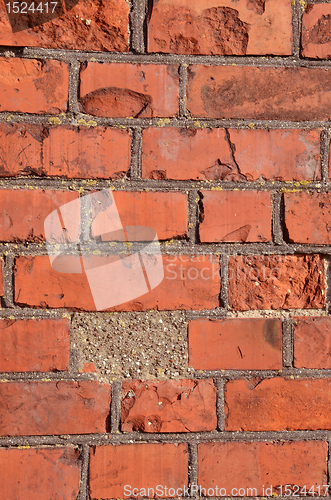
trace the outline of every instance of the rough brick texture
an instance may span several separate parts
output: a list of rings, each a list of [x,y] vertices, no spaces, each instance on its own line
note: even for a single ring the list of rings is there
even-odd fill
[[[196,0],[188,3],[184,0],[158,0],[153,8],[148,28],[148,51],[181,54],[241,55],[250,54],[267,54],[290,55],[292,50],[291,8],[289,3],[285,0],[253,1],[240,0],[234,4],[231,0],[212,0],[206,1]]]
[[[194,381],[190,380],[181,380],[179,381],[126,381],[122,387],[122,431],[165,432],[194,432],[215,430],[217,425],[216,414],[216,388],[211,380]]]
[[[237,66],[196,66],[189,66],[189,72],[187,88],[188,96],[188,108],[192,115],[197,117],[218,118],[238,118],[271,120],[278,119],[299,121],[310,120],[328,120],[331,114],[330,101],[331,91],[330,74],[331,68],[280,68]]]
[[[117,179],[125,176],[130,166],[130,135],[126,132],[109,128],[95,127],[90,128],[84,127],[49,127],[33,124],[12,124],[1,123],[0,128],[0,176],[12,176],[32,174],[42,176],[55,176],[71,178],[112,178]]]
[[[179,88],[179,81],[178,66],[152,65],[106,64],[90,63],[81,73],[80,97],[81,109],[88,114],[101,117],[135,117],[172,116],[178,112]]]
[[[323,259],[318,255],[314,256],[290,255],[281,256],[276,255],[268,256],[238,256],[229,258],[229,302],[232,309],[242,310],[261,309],[321,308],[325,305],[324,270]]]
[[[69,354],[70,336],[69,332],[70,326],[68,319],[42,320],[24,320],[0,319],[0,343],[2,347],[0,354],[0,372],[14,372],[37,371],[43,372],[64,370],[68,369],[69,361]]]
[[[125,495],[132,497],[140,497],[155,496],[150,493],[141,494],[139,490],[151,488],[155,491],[158,485],[176,488],[182,488],[187,485],[188,477],[188,455],[187,444],[136,444],[135,445],[105,446],[96,447],[91,453],[90,472],[90,493],[92,499],[97,499],[117,498],[125,492],[124,485],[132,485],[130,490],[134,488],[138,489],[137,495]],[[163,497],[176,495],[156,495]]]
[[[3,241],[41,241],[45,238],[44,227],[44,222],[47,216],[54,210],[64,204],[79,198],[79,194],[76,192],[43,190],[0,190],[0,239]]]
[[[285,193],[284,197],[285,207],[285,222],[289,242],[320,244],[329,244],[331,241],[330,233],[331,227],[330,193],[313,193],[300,192],[296,193]]]
[[[330,36],[331,18],[331,6],[326,3],[314,4],[316,5],[309,4],[306,9],[302,17],[302,36],[301,40],[302,46],[302,54],[304,57],[320,59],[331,59],[331,40]]]
[[[62,62],[53,60],[43,61],[28,59],[24,59],[0,58],[0,111],[19,112],[24,113],[51,114],[66,112],[68,100],[68,65]]]
[[[266,242],[271,240],[271,199],[269,193],[261,192],[216,192],[202,191],[202,221],[199,228],[200,240],[203,242],[216,242],[220,241],[229,242]]]
[[[192,257],[184,255],[182,256],[165,256],[163,260],[165,277],[160,285],[137,299],[118,305],[112,309],[117,311],[138,310],[146,310],[156,308],[160,310],[185,309],[211,309],[219,305],[220,282],[219,263],[217,258],[213,256]],[[15,302],[26,306],[59,308],[64,307],[81,310],[91,311],[95,310],[95,305],[87,279],[86,274],[79,274],[54,272],[48,256],[39,256],[37,257],[21,257],[16,260],[15,275]],[[119,259],[115,256],[104,258],[96,256],[94,263],[109,264]]]
[[[187,199],[186,195],[181,193],[125,192],[118,191],[113,193],[114,198],[119,215],[123,226],[146,226],[155,229],[159,240],[183,237],[187,236],[188,223],[187,218]],[[98,219],[104,218],[104,212],[99,212],[95,217],[92,226],[92,236],[93,234],[94,224],[98,225]],[[101,236],[102,240],[107,240],[108,235]]]
[[[238,380],[228,382],[226,386],[226,394],[225,398],[227,411],[226,422],[225,426],[227,430],[262,431],[274,430],[329,429],[331,424],[331,419],[329,409],[331,399],[330,392],[331,382],[327,379],[305,379],[299,380],[274,378],[263,380],[257,378],[249,380]]]
[[[232,181],[241,180],[295,180],[300,181],[320,179],[320,149],[319,130],[263,130],[231,129],[226,131],[222,129],[205,129],[207,130],[166,128],[159,129],[149,128],[143,132],[142,165],[142,174],[143,178],[157,179],[228,180]]]
[[[189,322],[189,364],[198,370],[246,369],[250,370],[273,369],[282,369],[282,325],[280,321],[275,319],[228,319],[216,321],[201,319]]]
[[[223,487],[222,496],[277,496],[281,494],[279,486],[283,485],[316,486],[325,484],[327,472],[326,466],[327,454],[327,445],[323,442],[286,442],[253,442],[203,443],[198,445],[199,471],[199,485],[206,489],[215,489],[218,484],[218,491]],[[265,490],[272,485],[272,490]]]
[[[329,496],[325,485],[330,477],[331,385],[331,295],[330,291],[331,177],[330,131],[331,107],[331,0],[62,0],[51,2],[0,1],[0,315],[0,468],[3,473],[0,500],[85,500],[181,498],[255,498]]]
[[[107,420],[110,409],[110,386],[91,381],[72,382],[63,381],[34,382],[10,382],[6,384],[0,384],[0,393],[2,404],[0,408],[0,435],[5,436],[29,435],[76,434],[107,432]]]
[[[300,368],[331,369],[331,323],[329,317],[298,317],[294,319],[294,366]]]
[[[1,4],[0,15],[1,20],[0,27],[0,45],[27,46],[97,51],[128,51],[128,37],[129,7],[125,0],[109,0],[105,2],[101,0],[65,0],[65,2],[57,2],[55,10],[55,16],[47,16],[45,4],[43,14],[31,13],[18,16],[14,14],[8,18],[5,6]],[[66,11],[62,8],[65,4]],[[50,4],[49,10],[53,9]]]
[[[6,471],[6,479],[2,486],[2,496],[7,499],[24,500],[48,500],[52,497],[55,499],[75,500],[79,491],[80,477],[79,450],[72,447],[67,448],[11,449],[0,449],[0,466],[2,471]]]

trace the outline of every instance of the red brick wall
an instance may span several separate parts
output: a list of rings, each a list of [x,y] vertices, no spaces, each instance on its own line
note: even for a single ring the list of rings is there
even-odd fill
[[[328,495],[331,418],[331,352],[330,275],[331,209],[329,159],[331,104],[331,2],[290,0],[66,0],[57,4],[54,16],[20,12],[25,4],[0,2],[0,397],[0,469],[3,473],[1,500],[86,500],[147,497],[248,497]],[[160,243],[164,277],[158,285],[99,311],[85,274],[72,271],[79,261],[73,254],[65,260],[71,271],[52,268],[46,243],[45,219],[64,205],[105,190],[111,192],[123,226],[152,227]],[[143,247],[143,241],[132,243],[127,232],[114,238],[86,225],[83,210],[73,221],[83,236],[79,252],[89,255],[91,268],[123,259]],[[93,220],[104,221],[97,196],[91,210]]]

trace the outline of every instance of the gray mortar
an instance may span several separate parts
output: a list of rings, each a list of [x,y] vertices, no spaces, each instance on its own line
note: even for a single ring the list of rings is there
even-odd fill
[[[148,312],[129,312],[115,313],[75,314],[72,321],[71,330],[71,340],[73,348],[78,348],[81,353],[81,366],[86,362],[94,362],[97,369],[99,379],[106,382],[125,378],[148,379],[191,378],[194,370],[188,366],[187,325],[184,313],[180,311],[168,312],[150,311]]]

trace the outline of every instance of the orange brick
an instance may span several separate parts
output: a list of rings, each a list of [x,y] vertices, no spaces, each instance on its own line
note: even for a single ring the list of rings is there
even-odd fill
[[[302,33],[301,40],[302,48],[301,50],[303,57],[319,59],[330,59],[331,55],[331,42],[330,38],[331,16],[331,6],[327,3],[321,3],[317,4],[308,4],[302,16]]]
[[[69,77],[67,64],[63,62],[52,60],[44,60],[42,61],[30,59],[8,58],[0,58],[0,111],[45,114],[57,114],[62,112],[66,112],[68,99],[68,82]]]
[[[323,369],[331,369],[331,322],[329,317],[299,317],[294,319],[294,366],[300,368]]]
[[[218,370],[222,369],[257,370],[282,369],[282,322],[276,319],[246,319],[226,319],[217,321],[202,319],[189,322],[189,365],[198,370]]]
[[[90,474],[90,494],[93,499],[102,499],[123,497],[129,498],[154,497],[153,491],[147,492],[148,488],[156,490],[157,486],[161,486],[164,493],[164,485],[175,489],[187,486],[188,466],[188,455],[187,444],[128,444],[116,446],[100,446],[91,451]],[[156,497],[172,497],[176,494],[155,494]],[[130,494],[134,489],[138,489],[137,494]]]
[[[311,120],[328,120],[331,114],[331,89],[330,68],[292,68],[288,67],[283,68],[232,66],[197,66],[189,66],[189,74],[187,88],[188,97],[187,106],[192,115],[197,117],[271,120],[275,119],[300,121]]]
[[[188,3],[184,0],[159,0],[154,5],[148,27],[148,51],[178,54],[242,55],[251,54],[260,55],[267,54],[290,55],[292,51],[292,15],[290,3],[285,0],[269,0],[268,2],[239,0],[234,4],[231,0],[195,0]]]
[[[270,194],[265,192],[243,191],[226,191],[222,192],[208,191],[201,191],[203,208],[202,221],[199,227],[200,241],[205,242],[266,242],[271,240],[271,203]]]
[[[264,497],[281,496],[285,494],[285,484],[294,489],[295,485],[300,485],[300,490],[305,484],[307,492],[312,486],[316,487],[326,484],[328,447],[326,442],[314,441],[306,442],[237,442],[215,443],[202,443],[198,445],[199,471],[198,485],[212,493],[218,485],[219,494],[206,496],[260,496]],[[292,494],[299,494],[297,489]],[[319,490],[325,492],[325,487]],[[201,496],[205,496],[203,489]]]
[[[81,73],[80,98],[82,110],[91,115],[107,117],[138,117],[169,116],[175,115],[178,111],[179,99],[179,83],[178,66],[153,65],[114,63],[99,63],[89,62],[86,68]]]
[[[18,449],[12,448],[0,450],[0,466],[1,470],[5,471],[6,479],[2,486],[2,496],[7,499],[24,500],[49,500],[51,494],[54,498],[61,498],[72,499],[76,498],[79,492],[80,482],[80,472],[79,453],[78,449],[72,448],[48,448],[30,449]]]
[[[67,381],[32,382],[10,382],[0,384],[0,396],[3,404],[0,409],[0,435],[4,436],[31,435],[74,434],[103,433],[107,431],[106,421],[110,411],[110,386],[92,381],[71,382]]]
[[[0,372],[7,372],[44,371],[67,370],[69,366],[70,342],[70,321],[65,319],[27,320],[20,320],[0,319],[0,343],[2,347],[0,354]]]
[[[186,380],[150,381],[130,380],[124,382],[122,386],[122,431],[127,432],[134,431],[153,432],[199,432],[215,430],[217,425],[216,412],[216,389],[212,380]]]
[[[306,379],[298,380],[277,378],[263,380],[259,379],[231,381],[227,383],[225,400],[227,409],[225,429],[233,431],[268,431],[329,429],[331,424],[330,408],[331,400],[331,379]]]

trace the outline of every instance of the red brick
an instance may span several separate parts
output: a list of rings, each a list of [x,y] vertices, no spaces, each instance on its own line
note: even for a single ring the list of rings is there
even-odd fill
[[[234,129],[228,130],[228,138],[234,146],[237,165],[235,164],[227,137],[224,129],[200,129],[150,128],[143,131],[142,174],[143,178],[162,179],[227,180],[233,181],[238,180],[315,180],[321,178],[320,157],[320,142],[318,130],[300,130],[296,129],[276,130],[264,130]]]
[[[320,255],[271,255],[269,256],[234,256],[229,258],[229,303],[231,308],[236,310],[269,309],[314,308],[324,308],[325,299],[324,264]]]
[[[35,124],[14,124],[0,123],[0,140],[3,145],[0,149],[0,176],[13,176],[29,174],[66,177],[71,178],[119,178],[124,176],[130,166],[130,137],[127,131],[98,127],[89,128],[83,127],[47,127]]]
[[[331,424],[330,406],[331,402],[331,381],[327,379],[305,379],[297,380],[277,378],[263,380],[259,379],[231,381],[227,383],[225,400],[227,411],[225,429],[233,431],[256,431],[306,430],[329,429]]]
[[[270,193],[265,192],[247,191],[226,191],[222,192],[208,191],[202,191],[202,221],[199,226],[200,242],[267,242],[271,240],[271,202]]]
[[[0,372],[46,371],[67,370],[69,365],[70,343],[70,321],[65,319],[27,320],[20,320],[0,319],[0,343],[2,347],[0,354]]]
[[[124,311],[157,309],[162,310],[201,309],[212,309],[219,306],[220,281],[219,268],[219,260],[214,256],[193,256],[184,255],[180,256],[163,256],[165,275],[163,281],[149,293],[118,306],[110,308],[110,310]],[[48,256],[29,257],[16,258],[15,277],[15,302],[22,305],[39,307],[62,308],[62,307],[80,310],[95,311],[95,306],[85,274],[60,273],[52,270]],[[96,255],[95,262],[99,259],[101,264],[110,263],[118,256],[104,258]]]
[[[331,89],[330,68],[289,68],[291,67],[281,68],[237,66],[196,66],[189,66],[189,72],[187,88],[188,97],[187,106],[192,115],[197,117],[270,120],[274,119],[302,121],[309,120],[328,120],[331,114]]]
[[[177,54],[243,55],[248,54],[258,54],[290,55],[292,50],[292,15],[290,3],[285,0],[269,0],[265,5],[264,1],[254,0],[250,1],[240,0],[234,4],[232,0],[197,0],[189,3],[184,0],[159,0],[154,6],[148,28],[148,52],[165,52]]]
[[[330,38],[331,20],[331,8],[330,4],[325,3],[315,4],[316,5],[308,4],[302,17],[302,23],[301,52],[304,57],[323,59],[331,59],[331,42]]]
[[[331,369],[331,322],[329,317],[299,317],[294,319],[294,366],[300,368]]]
[[[42,18],[48,22],[37,26],[35,20],[36,14],[32,14],[28,19],[24,19],[21,13],[19,17],[19,27],[22,31],[13,31],[8,19],[7,12],[2,4],[0,10],[1,26],[0,44],[12,46],[29,46],[62,49],[70,49],[94,51],[128,51],[128,22],[129,6],[125,0],[109,0],[105,3],[98,0],[81,0],[77,2],[65,0],[65,4],[69,9],[74,2],[78,4],[64,15],[58,15],[50,21],[46,15]],[[59,1],[55,12],[62,12]],[[31,28],[22,30],[26,26],[32,26]]]
[[[43,143],[43,171],[46,175],[66,177],[114,179],[124,177],[130,167],[130,136],[127,131],[117,130],[109,128],[97,127],[89,128],[83,127],[79,128],[69,127],[56,127],[49,129],[49,134],[45,139]]]
[[[282,369],[282,322],[276,319],[251,319],[232,319],[216,320],[200,319],[189,322],[189,365],[198,370],[218,370],[222,369],[259,370]]]
[[[2,485],[2,497],[7,500],[49,500],[50,498],[72,500],[76,499],[79,491],[80,479],[79,451],[74,448],[60,448],[20,449],[0,449],[0,468],[4,471],[6,478]]]
[[[79,193],[77,192],[42,190],[8,190],[4,189],[0,191],[0,216],[1,226],[0,235],[0,241],[22,241],[26,240],[33,241],[39,241],[44,239],[44,222],[47,216],[55,209],[66,203],[79,198]]]
[[[291,242],[321,244],[330,244],[331,240],[330,232],[331,226],[331,210],[330,206],[331,198],[331,193],[316,193],[299,192],[295,193],[284,193],[285,209],[285,221],[288,239]]]
[[[91,499],[97,499],[139,497],[146,497],[153,498],[155,494],[140,494],[141,489],[154,488],[155,492],[157,486],[172,488],[182,488],[187,485],[188,467],[188,455],[187,444],[131,444],[115,446],[100,446],[91,451],[90,476],[90,491]],[[134,488],[138,488],[138,495],[129,495]],[[155,497],[172,497],[176,494],[160,495],[156,494]],[[124,486],[131,486],[124,491]]]
[[[97,433],[107,432],[106,421],[110,412],[110,386],[92,381],[71,382],[67,381],[32,382],[10,382],[0,384],[0,395],[2,402],[0,409],[0,435],[5,436],[28,435],[76,434]]]
[[[178,111],[179,95],[179,83],[178,66],[153,65],[114,63],[96,63],[90,62],[81,73],[81,80],[80,91],[82,111],[92,115],[104,117],[138,117],[169,116],[175,115]]]
[[[236,442],[214,443],[202,443],[198,445],[199,471],[198,483],[201,487],[215,489],[217,485],[220,492],[223,487],[222,495],[216,496],[260,496],[264,497],[283,496],[285,492],[285,484],[294,489],[296,484],[301,488],[307,484],[307,493],[309,488],[321,486],[319,490],[325,492],[326,488],[321,485],[326,485],[328,447],[326,442],[314,441],[306,441],[302,442]],[[296,488],[292,494],[299,494]],[[245,490],[240,492],[241,487]]]
[[[177,237],[186,237],[188,224],[187,215],[187,199],[186,194],[172,192],[133,192],[117,191],[112,193],[114,198],[119,215],[123,226],[145,226],[153,228],[156,232],[159,240],[164,240]],[[105,217],[105,211],[98,212],[92,224],[92,234],[93,236],[94,225],[98,225],[98,222]],[[112,236],[102,235],[102,240],[107,241]]]
[[[67,111],[68,91],[68,81],[69,77],[67,64],[63,62],[52,60],[45,60],[41,61],[30,59],[8,58],[0,58],[0,111],[45,114],[56,114]]]
[[[216,389],[212,380],[205,380],[196,381],[192,380],[144,381],[136,380],[124,382],[122,386],[122,431],[128,432],[132,431],[153,432],[199,432],[215,430],[217,425],[216,410]]]

